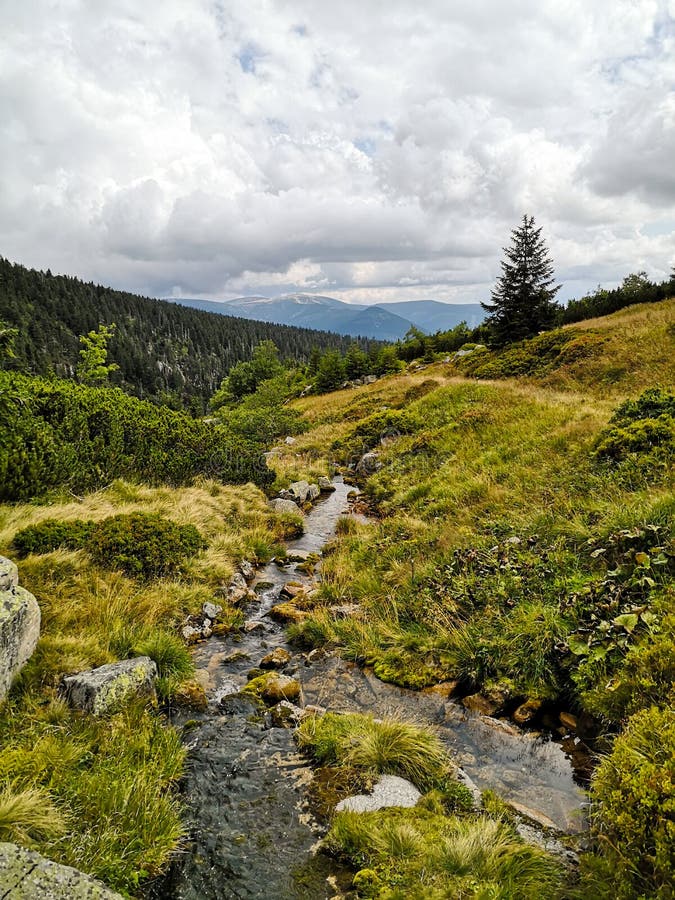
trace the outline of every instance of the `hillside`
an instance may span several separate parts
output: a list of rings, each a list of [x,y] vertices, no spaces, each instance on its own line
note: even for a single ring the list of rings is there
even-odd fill
[[[174,301],[195,308],[226,314],[240,315],[255,320],[331,330],[346,335],[368,337],[391,341],[401,340],[412,326],[428,333],[449,330],[464,321],[473,329],[486,317],[480,304],[455,304],[426,301],[385,302],[370,306],[354,303],[347,303],[328,296],[299,293],[270,298],[255,296],[220,302],[184,299]]]
[[[33,374],[72,377],[78,360],[79,336],[97,328],[102,323],[116,323],[115,337],[110,341],[108,360],[120,367],[112,377],[112,383],[135,395],[176,404],[188,404],[193,401],[201,412],[231,366],[250,357],[254,347],[262,340],[273,340],[285,359],[307,360],[312,347],[347,349],[352,340],[324,331],[311,331],[304,327],[291,327],[211,314],[81,281],[75,278],[34,271],[0,258],[0,319],[19,330],[15,345],[16,358],[5,365]],[[361,341],[365,349],[373,342]]]
[[[378,679],[418,690],[440,684],[471,709],[557,731],[574,759],[588,752],[587,744],[606,755],[591,779],[593,851],[582,857],[581,896],[610,897],[666,896],[673,877],[672,833],[651,821],[664,822],[673,803],[671,761],[675,751],[673,643],[675,639],[675,398],[674,394],[675,300],[652,306],[637,307],[536,338],[495,355],[481,350],[454,363],[412,364],[408,371],[359,388],[296,401],[295,406],[313,426],[273,457],[279,485],[338,465],[358,477],[375,518],[364,524],[347,523],[324,560],[320,600],[298,615],[290,631],[300,646],[335,648],[341,655],[373,669]],[[364,453],[372,453],[369,468],[356,468]],[[480,375],[480,380],[462,374],[461,367]]]

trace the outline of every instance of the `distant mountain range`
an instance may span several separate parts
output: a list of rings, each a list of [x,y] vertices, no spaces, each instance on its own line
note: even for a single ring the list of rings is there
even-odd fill
[[[430,300],[411,301],[396,303],[382,303],[374,305],[349,304],[331,297],[311,294],[295,293],[272,298],[249,296],[226,301],[212,301],[174,298],[173,302],[200,310],[272,323],[289,325],[335,332],[344,335],[369,337],[384,340],[397,340],[403,337],[412,325],[427,333],[449,330],[464,320],[471,327],[476,327],[486,316],[480,304],[448,304]]]

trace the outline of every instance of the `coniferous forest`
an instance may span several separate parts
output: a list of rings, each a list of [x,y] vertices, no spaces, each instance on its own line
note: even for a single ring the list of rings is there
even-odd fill
[[[355,339],[332,333],[266,323],[208,313],[82,281],[77,278],[33,270],[0,258],[0,320],[19,331],[13,346],[14,358],[5,365],[29,374],[73,377],[79,357],[79,336],[106,324],[115,323],[116,328],[108,346],[108,361],[120,368],[111,374],[110,382],[135,395],[177,407],[190,406],[201,413],[231,367],[240,361],[250,359],[254,347],[264,340],[273,340],[283,359],[306,360],[312,347],[345,351]],[[366,350],[379,342],[365,339],[357,342]]]

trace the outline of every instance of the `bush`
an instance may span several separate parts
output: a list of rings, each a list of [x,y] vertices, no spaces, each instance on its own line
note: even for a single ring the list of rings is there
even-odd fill
[[[119,569],[132,576],[147,578],[180,574],[185,560],[206,548],[207,544],[197,529],[191,525],[179,525],[156,514],[132,513],[110,517],[95,525],[86,547],[96,562],[104,568]]]
[[[24,557],[31,553],[40,554],[48,553],[60,548],[72,550],[84,548],[91,533],[94,523],[81,520],[74,520],[68,521],[53,519],[47,519],[37,524],[24,528],[15,534],[12,542],[19,555]]]
[[[624,733],[617,738],[612,751],[599,765],[592,782],[592,799],[595,805],[594,830],[602,854],[609,863],[607,875],[611,870],[615,891],[613,896],[621,898],[646,897],[671,899],[675,873],[675,710],[651,708],[633,716]]]
[[[256,441],[233,435],[225,426],[193,419],[185,414],[130,397],[118,389],[86,387],[68,382],[29,377],[7,372],[0,373],[0,501],[26,500],[41,496],[55,488],[66,487],[78,492],[96,489],[118,477],[137,478],[156,484],[183,485],[200,475],[230,483],[253,482],[261,486],[271,483],[274,477],[261,456],[262,446]]]

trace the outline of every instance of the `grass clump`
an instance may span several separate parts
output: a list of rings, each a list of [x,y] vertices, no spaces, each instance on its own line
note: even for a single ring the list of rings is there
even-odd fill
[[[327,713],[321,717],[309,717],[303,721],[296,736],[301,747],[307,750],[322,764],[344,765],[374,774],[398,775],[412,781],[421,791],[444,785],[454,772],[454,768],[439,738],[429,729],[396,719],[375,720],[371,715]]]
[[[34,788],[16,790],[8,783],[0,792],[0,841],[19,843],[30,846],[37,841],[48,841],[59,837],[65,830],[65,817],[54,805],[48,793],[44,789]]]
[[[413,898],[437,900],[450,897],[493,898],[500,900],[537,900],[544,895],[554,898],[561,896],[561,867],[542,850],[524,843],[508,825],[484,816],[469,818],[445,816],[415,808],[410,810],[390,809],[361,814],[344,812],[337,815],[325,842],[327,851],[349,861],[358,870],[352,883],[359,897],[382,898]]]

